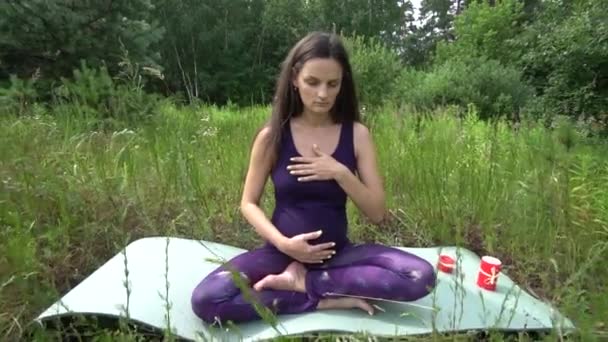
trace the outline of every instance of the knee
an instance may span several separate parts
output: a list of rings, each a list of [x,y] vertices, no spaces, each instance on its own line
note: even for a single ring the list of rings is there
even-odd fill
[[[196,286],[191,295],[191,307],[196,316],[208,323],[213,323],[219,320],[221,305],[233,297],[238,293],[238,289],[233,285],[227,272],[218,272],[207,277]]]
[[[433,266],[423,258],[409,258],[405,267],[393,271],[400,276],[394,280],[394,284],[391,284],[394,290],[393,292],[396,296],[395,300],[404,301],[412,301],[417,300],[431,293],[436,285],[436,274]]]
[[[213,297],[208,290],[207,292],[205,288],[206,287],[198,285],[194,290],[191,297],[191,306],[193,311],[195,315],[207,323],[211,323],[215,322],[218,315],[217,309],[217,305]]]
[[[411,294],[412,298],[409,300],[415,300],[423,297],[427,295],[432,292],[436,285],[436,273],[433,266],[427,261],[421,258],[414,269],[410,271],[410,277],[413,283],[413,290]]]

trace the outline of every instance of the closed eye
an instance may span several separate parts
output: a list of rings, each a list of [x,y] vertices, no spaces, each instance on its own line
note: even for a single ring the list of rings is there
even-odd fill
[[[312,86],[318,85],[320,83],[318,79],[314,78],[308,78],[304,80],[306,83]],[[340,83],[336,80],[331,80],[328,82],[328,86],[334,88],[332,87],[337,87],[339,84]]]

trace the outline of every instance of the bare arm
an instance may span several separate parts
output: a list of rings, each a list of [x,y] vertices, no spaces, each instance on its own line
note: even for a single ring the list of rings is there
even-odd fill
[[[361,211],[375,223],[379,223],[384,218],[385,212],[385,194],[382,180],[378,171],[375,147],[369,131],[363,124],[356,123],[354,129],[354,137],[357,160],[358,177],[345,167],[342,172],[338,173],[335,178],[338,183]]]
[[[287,239],[272,223],[260,207],[259,204],[266,183],[271,170],[273,154],[266,152],[268,146],[270,149],[270,129],[266,126],[260,132],[254,141],[251,153],[249,166],[245,182],[240,206],[241,212],[245,218],[255,229],[260,236],[275,246],[280,247]]]

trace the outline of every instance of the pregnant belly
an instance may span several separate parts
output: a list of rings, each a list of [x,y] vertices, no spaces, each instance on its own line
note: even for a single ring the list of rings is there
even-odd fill
[[[289,208],[277,208],[273,214],[272,221],[282,234],[288,237],[292,237],[296,235],[322,230],[321,237],[308,241],[312,245],[328,242],[332,242],[336,243],[336,249],[340,249],[348,242],[347,233],[347,220],[344,208],[321,207],[309,208],[304,208],[293,207]]]

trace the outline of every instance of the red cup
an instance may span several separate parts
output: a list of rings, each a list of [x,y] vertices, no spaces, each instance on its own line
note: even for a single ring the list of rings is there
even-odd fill
[[[452,273],[454,269],[455,265],[455,260],[450,256],[445,254],[441,254],[439,257],[438,264],[437,266],[440,271],[447,273]]]
[[[502,264],[500,260],[494,257],[488,256],[483,256],[481,260],[480,268],[478,274],[477,285],[487,290],[495,291],[498,277],[501,270],[501,266]]]

